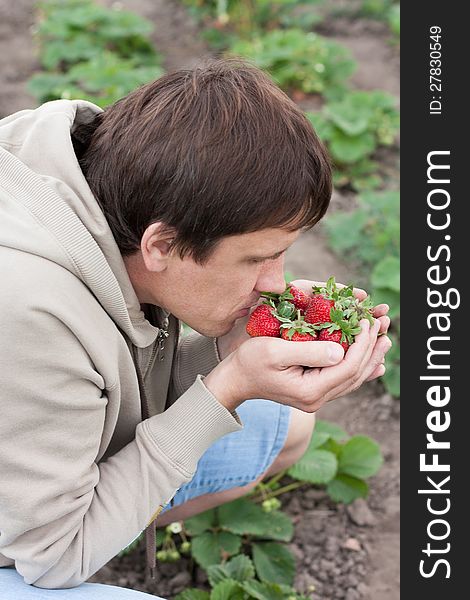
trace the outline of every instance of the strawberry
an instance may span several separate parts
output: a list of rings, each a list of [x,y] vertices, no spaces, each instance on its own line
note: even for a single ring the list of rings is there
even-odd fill
[[[342,342],[343,332],[339,329],[335,330],[331,333],[328,329],[324,329],[320,331],[318,336],[318,340],[323,341],[330,341],[338,343],[342,346],[345,352],[349,349],[349,343],[345,338]]]
[[[246,330],[249,335],[253,337],[263,336],[276,337],[280,337],[280,322],[273,313],[275,312],[275,308],[266,304],[262,304],[253,311],[246,326]]]
[[[282,322],[281,329],[281,337],[288,341],[311,341],[315,340],[317,336],[316,331],[309,323],[307,323],[301,313],[300,308],[297,311],[297,319],[293,321],[285,318],[280,317]]]
[[[305,311],[308,307],[311,300],[310,296],[309,296],[304,292],[298,288],[292,285],[289,285],[288,290],[293,298],[291,302],[295,305],[296,309],[300,309],[301,311]]]
[[[291,338],[289,338],[289,329],[281,329],[281,338],[290,341],[298,342],[299,341],[314,341],[316,338],[316,336],[309,333],[303,333],[296,331],[294,331]]]
[[[305,314],[305,320],[308,322],[313,324],[330,322],[332,321],[331,314],[331,310],[336,305],[334,300],[325,298],[325,296],[321,294],[317,294],[312,297]]]
[[[360,320],[366,318],[373,324],[372,305],[369,296],[360,301],[354,296],[353,285],[337,287],[334,277],[330,277],[324,286],[313,286],[311,298],[300,289],[287,283],[284,293],[280,294],[269,292],[261,292],[266,302],[253,312],[246,329],[251,336],[263,336],[280,337],[289,341],[309,341],[314,340],[331,341],[341,344],[345,352],[354,341],[356,335],[360,333]],[[293,317],[297,311],[297,318]]]

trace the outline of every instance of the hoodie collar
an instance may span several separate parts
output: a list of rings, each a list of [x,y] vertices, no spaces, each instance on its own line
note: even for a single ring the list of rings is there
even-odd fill
[[[23,244],[30,251],[55,261],[71,271],[84,282],[116,324],[137,347],[146,347],[155,341],[159,330],[146,319],[128,275],[123,259],[106,220],[83,175],[73,149],[70,132],[77,124],[91,120],[102,109],[86,101],[59,100],[47,103],[34,110],[21,111],[0,121],[0,171],[2,175],[2,185],[9,191],[12,202],[16,202],[44,227]],[[25,250],[20,240],[17,246]]]

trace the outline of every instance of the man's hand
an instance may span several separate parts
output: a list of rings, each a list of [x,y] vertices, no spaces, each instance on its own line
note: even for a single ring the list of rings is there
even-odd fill
[[[386,336],[390,323],[390,319],[387,315],[390,307],[386,304],[379,304],[373,308],[372,314],[380,323],[379,334],[382,336],[377,339],[378,345],[371,357],[373,361],[383,352],[380,364],[376,368],[367,379],[367,382],[380,377],[385,373],[384,358],[391,346],[391,340]],[[303,279],[290,282],[310,296],[312,296],[312,286],[317,286],[322,287],[326,284],[323,282],[315,282]],[[366,299],[367,293],[365,290],[358,288],[354,288],[352,293],[360,300]],[[345,285],[337,283],[338,288]],[[387,347],[383,353],[385,344]],[[380,341],[384,338],[387,341]]]
[[[204,380],[206,386],[224,406],[233,411],[245,400],[251,398],[265,398],[294,407],[309,413],[316,411],[326,402],[355,390],[365,381],[374,378],[381,368],[384,356],[392,344],[386,336],[377,337],[381,326],[381,321],[377,319],[372,327],[367,320],[361,321],[362,330],[350,347],[345,357],[341,346],[333,342],[312,342],[294,343],[278,338],[250,338],[216,367]]]

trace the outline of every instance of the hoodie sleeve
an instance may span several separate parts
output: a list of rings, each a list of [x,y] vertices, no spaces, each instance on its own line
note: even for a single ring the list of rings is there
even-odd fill
[[[12,562],[27,583],[44,588],[69,588],[81,584],[131,542],[148,525],[159,506],[167,504],[178,488],[192,478],[200,456],[218,437],[242,428],[241,422],[213,397],[198,377],[167,411],[144,421],[137,426],[134,439],[108,459],[100,462],[103,440],[110,436],[117,418],[116,399],[126,390],[119,390],[119,380],[109,387],[76,331],[67,316],[80,309],[83,298],[72,293],[66,308],[62,298],[55,303],[63,310],[49,310],[50,303],[38,301],[44,295],[34,281],[21,307],[7,286],[1,299],[0,374],[0,515],[0,553]],[[49,293],[60,297],[60,287]]]

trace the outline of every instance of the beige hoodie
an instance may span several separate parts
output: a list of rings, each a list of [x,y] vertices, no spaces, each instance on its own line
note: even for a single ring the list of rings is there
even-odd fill
[[[134,539],[146,527],[160,507],[168,503],[180,486],[192,478],[202,453],[219,437],[243,427],[237,414],[223,407],[204,386],[202,379],[217,363],[215,341],[194,333],[177,344],[178,320],[154,306],[144,315],[108,225],[81,172],[72,147],[70,132],[77,123],[89,120],[101,109],[87,102],[61,100],[44,104],[35,110],[24,110],[0,121],[0,566],[14,565],[27,583],[46,588],[66,588],[81,584]],[[143,420],[136,366],[144,383],[150,417]],[[169,333],[162,349],[162,329]]]

